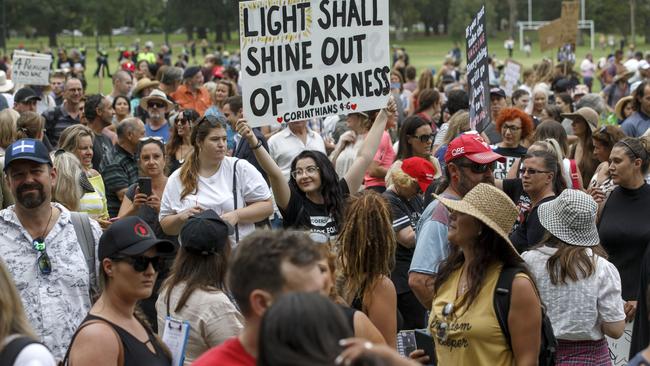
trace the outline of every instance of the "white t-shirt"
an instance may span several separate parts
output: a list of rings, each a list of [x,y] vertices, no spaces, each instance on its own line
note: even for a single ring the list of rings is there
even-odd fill
[[[235,160],[239,160],[237,167],[237,208],[246,207],[246,203],[252,203],[271,199],[271,193],[264,179],[259,171],[246,160],[229,157],[224,157],[219,170],[211,177],[199,177],[197,190],[181,199],[183,188],[180,177],[180,169],[176,170],[169,178],[162,197],[159,219],[162,220],[165,216],[173,215],[197,205],[205,209],[211,209],[220,215],[234,210],[234,203],[232,191],[233,175],[233,165]],[[239,235],[240,239],[252,233],[255,229],[254,223],[248,224],[239,224]],[[235,236],[231,235],[231,241],[235,243]]]
[[[596,256],[595,271],[590,277],[574,282],[567,278],[567,284],[552,285],[546,266],[548,260],[558,249],[544,246],[524,253],[522,257],[526,262],[535,278],[541,298],[547,308],[547,313],[553,327],[555,337],[564,340],[599,340],[604,338],[601,326],[603,322],[617,322],[625,319],[620,276],[615,266],[600,256]],[[586,248],[588,255],[592,255],[591,249]]]
[[[315,150],[326,154],[323,137],[308,128],[306,143],[303,143],[301,139],[294,134],[287,126],[285,129],[275,134],[268,140],[269,152],[270,155],[281,170],[286,180],[289,181],[291,164],[295,157],[305,150]]]

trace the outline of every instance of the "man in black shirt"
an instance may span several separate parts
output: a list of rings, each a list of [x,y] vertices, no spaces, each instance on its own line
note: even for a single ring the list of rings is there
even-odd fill
[[[102,133],[103,129],[111,124],[114,113],[112,106],[108,99],[98,94],[88,96],[85,102],[85,107],[84,114],[88,121],[88,126],[94,134],[92,167],[101,174],[105,167],[113,161],[114,149],[112,141]]]
[[[80,123],[80,119],[81,113],[80,108],[80,104],[84,94],[81,81],[76,78],[71,78],[64,84],[64,101],[61,105],[48,110],[44,113],[46,134],[49,140],[54,146],[58,146],[59,138],[64,129],[72,125]]]

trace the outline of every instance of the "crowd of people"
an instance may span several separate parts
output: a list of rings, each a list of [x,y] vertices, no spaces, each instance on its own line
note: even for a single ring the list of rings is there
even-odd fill
[[[0,359],[12,365],[172,365],[172,360],[188,365],[537,365],[611,365],[606,336],[617,340],[633,321],[629,365],[650,364],[649,276],[650,204],[650,59],[639,52],[626,61],[618,51],[598,66],[581,63],[582,76],[569,64],[543,60],[523,72],[521,82],[509,96],[497,83],[490,88],[490,117],[477,126],[471,125],[467,81],[457,59],[449,58],[438,72],[415,69],[403,48],[394,52],[390,95],[383,109],[252,128],[244,113],[237,66],[224,52],[206,55],[203,66],[170,63],[155,54],[149,41],[138,55],[122,55],[120,69],[113,72],[110,95],[86,94],[83,77],[53,70],[50,87],[16,86],[0,71],[5,108],[0,111],[0,143],[3,173],[0,194]],[[187,325],[187,336],[172,335],[176,322]],[[415,330],[425,337],[410,345],[406,335]],[[604,84],[600,94],[590,92],[594,79]],[[172,337],[185,344],[180,348],[170,346]]]

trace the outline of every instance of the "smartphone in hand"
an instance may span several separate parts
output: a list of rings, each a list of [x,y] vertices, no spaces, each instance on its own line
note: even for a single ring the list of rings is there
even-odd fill
[[[139,177],[138,179],[138,183],[139,193],[143,193],[144,194],[148,197],[152,194],[152,184],[151,177]]]

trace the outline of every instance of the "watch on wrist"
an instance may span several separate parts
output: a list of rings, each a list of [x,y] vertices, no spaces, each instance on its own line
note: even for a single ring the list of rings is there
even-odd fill
[[[261,140],[258,140],[258,143],[253,147],[250,149],[254,150],[258,149],[263,145]]]

